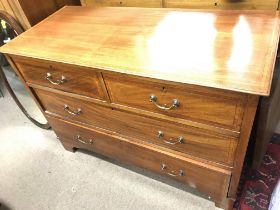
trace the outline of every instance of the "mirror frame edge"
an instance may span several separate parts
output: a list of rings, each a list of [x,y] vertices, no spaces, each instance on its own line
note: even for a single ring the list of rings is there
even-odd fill
[[[5,86],[17,105],[28,119],[37,126],[43,129],[50,129],[51,127],[48,122],[44,124],[39,122],[30,116],[17,97],[11,87],[3,71],[2,67],[0,67],[0,71],[1,77]],[[6,11],[0,10],[0,19],[4,20],[13,28],[17,35],[19,35],[24,32],[23,28],[21,26],[14,17],[7,13]]]

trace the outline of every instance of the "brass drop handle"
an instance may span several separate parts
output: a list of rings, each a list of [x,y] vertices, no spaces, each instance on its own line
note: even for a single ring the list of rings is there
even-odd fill
[[[165,105],[160,105],[157,103],[157,99],[156,95],[152,95],[154,94],[150,95],[150,102],[151,102],[157,107],[160,109],[165,110],[170,110],[174,108],[178,108],[180,105],[180,103],[178,99],[173,99],[172,101],[172,105],[169,106]]]
[[[81,108],[79,108],[75,111],[71,111],[68,105],[66,103],[64,106],[64,110],[70,114],[76,116],[81,114],[82,112]]]
[[[89,141],[84,141],[79,134],[78,136],[77,134],[76,140],[84,144],[92,144],[95,142],[91,139],[87,140]]]
[[[61,79],[56,80],[58,81],[53,81],[52,74],[48,72],[46,78],[50,83],[56,85],[60,85],[66,82],[67,81],[65,77],[63,76],[61,76]]]
[[[171,172],[166,171],[168,170],[168,168],[166,164],[161,164],[161,170],[163,171],[170,176],[175,177],[179,176],[183,176],[184,174],[183,170],[179,170],[178,172],[170,171]]]
[[[175,141],[171,139],[167,140],[163,140],[163,142],[165,142],[167,144],[174,145],[179,144],[183,144],[184,142],[184,138],[182,136],[178,136],[180,137],[177,137],[177,141]],[[162,138],[164,137],[164,133],[162,131],[158,131],[158,136],[157,134],[158,138]]]

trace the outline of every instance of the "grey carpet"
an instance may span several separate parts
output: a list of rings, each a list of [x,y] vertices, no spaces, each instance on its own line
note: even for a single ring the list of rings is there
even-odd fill
[[[17,107],[6,91],[5,97],[0,99],[0,203],[2,203],[0,209],[35,210],[73,210],[85,209],[104,210],[129,210],[133,209],[146,210],[152,209],[159,210],[167,210],[171,209],[182,210],[192,209],[196,210],[215,209],[214,203],[199,195],[194,190],[172,180],[154,174],[141,169],[101,157],[95,154],[79,151],[72,153],[64,150],[53,132],[40,129],[29,122]]]

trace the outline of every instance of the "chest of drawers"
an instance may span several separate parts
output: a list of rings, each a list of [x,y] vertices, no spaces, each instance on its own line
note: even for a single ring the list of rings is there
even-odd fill
[[[279,1],[277,0],[269,0],[265,1],[261,0],[207,0],[81,0],[81,4],[84,6],[101,6],[134,7],[142,7],[165,8],[178,8],[201,9],[245,9],[272,10],[277,10]]]
[[[193,187],[205,194],[215,202],[217,206],[227,209],[231,207],[235,197],[245,154],[258,102],[259,96],[269,94],[279,34],[278,12],[244,11],[217,11],[128,8],[97,8],[65,7],[1,48],[10,63],[25,83],[27,88],[38,104],[64,147],[71,151],[77,148],[87,149],[168,176]]]

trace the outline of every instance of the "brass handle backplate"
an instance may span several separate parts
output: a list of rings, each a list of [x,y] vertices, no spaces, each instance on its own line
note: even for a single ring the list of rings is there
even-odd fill
[[[87,144],[92,144],[95,142],[91,139],[87,140],[89,141],[84,141],[79,134],[78,136],[77,134],[76,140],[80,142],[80,143]]]
[[[167,172],[168,168],[166,164],[161,164],[161,170],[163,171],[170,176],[175,177],[180,176],[184,176],[184,174],[183,170],[180,170],[177,172],[172,171],[168,172],[168,170]]]
[[[75,111],[71,111],[68,105],[66,103],[64,106],[64,110],[70,114],[76,116],[81,114],[82,112],[81,108],[79,108]]]
[[[163,142],[170,145],[183,144],[184,142],[184,138],[181,136],[177,137],[177,140],[175,141],[172,139],[167,140],[163,140]],[[162,131],[158,131],[158,138],[162,138],[164,137],[164,133]]]
[[[46,78],[50,83],[56,85],[60,85],[66,82],[67,81],[65,77],[63,76],[61,76],[61,79],[59,79],[56,81],[51,80],[53,79],[52,74],[48,72]]]
[[[154,94],[150,95],[150,102],[151,102],[157,107],[160,109],[165,110],[170,110],[174,108],[178,108],[180,105],[180,103],[178,99],[173,99],[172,101],[172,105],[169,106],[165,105],[160,105],[157,103],[157,99],[156,95],[152,95]]]

